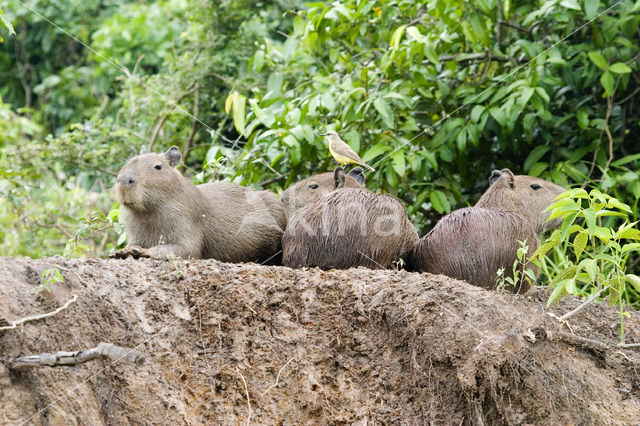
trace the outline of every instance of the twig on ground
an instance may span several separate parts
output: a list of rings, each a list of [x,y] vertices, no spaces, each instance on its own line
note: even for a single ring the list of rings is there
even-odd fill
[[[247,401],[248,409],[249,411],[246,424],[249,425],[252,412],[249,395],[247,382],[246,381],[244,377],[240,371],[237,366],[235,367],[237,372],[240,376],[243,382],[245,389]]]
[[[640,348],[640,343],[631,343],[627,344],[623,343],[621,343],[616,346],[623,348]]]
[[[52,354],[45,353],[14,358],[9,358],[6,362],[7,368],[14,369],[43,366],[51,366],[49,367],[76,365],[102,357],[106,357],[119,361],[141,365],[145,362],[145,356],[140,352],[135,350],[122,347],[110,343],[102,342],[97,347],[86,350],[72,352],[62,351]]]
[[[605,286],[591,296],[584,302],[580,305],[571,311],[557,318],[560,321],[565,321],[569,318],[577,313],[589,304],[599,296],[605,289]]]
[[[540,327],[533,331],[537,339],[544,338],[549,341],[563,342],[572,345],[585,347],[596,350],[603,351],[611,347],[607,344],[597,340],[585,338],[569,333],[558,331],[554,331],[548,330],[542,327]]]
[[[42,319],[53,316],[67,308],[73,303],[77,300],[77,295],[73,295],[73,298],[69,300],[62,306],[58,308],[54,311],[38,315],[22,318],[18,320],[11,322],[11,324],[7,326],[0,327],[0,331],[4,330],[15,329],[20,325],[24,323],[37,320]]]
[[[286,367],[294,358],[291,358],[291,359],[284,364],[284,365],[279,371],[277,375],[275,383],[266,390],[262,395],[263,396],[267,394],[270,390],[278,385],[280,376],[282,372]]]

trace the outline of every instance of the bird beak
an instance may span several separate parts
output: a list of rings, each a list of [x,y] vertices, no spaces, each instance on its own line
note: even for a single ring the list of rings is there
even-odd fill
[[[323,133],[325,134],[321,134],[320,136],[326,136],[329,134],[327,133]]]

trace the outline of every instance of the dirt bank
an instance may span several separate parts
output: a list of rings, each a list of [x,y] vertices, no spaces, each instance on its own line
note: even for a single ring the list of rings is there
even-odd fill
[[[0,328],[21,317],[55,310],[76,295],[77,301],[53,317],[31,322],[0,333],[0,424],[148,424],[257,423],[272,424],[381,422],[386,423],[492,424],[561,423],[589,424],[634,423],[640,419],[640,358],[637,351],[616,349],[617,319],[615,311],[604,304],[592,305],[562,325],[544,311],[545,295],[537,293],[521,296],[486,291],[445,277],[403,272],[356,269],[345,271],[295,270],[283,267],[225,264],[209,260],[198,261],[23,259],[1,258],[0,263]],[[39,368],[9,371],[1,361],[20,355],[88,349],[103,341],[139,350],[146,355],[146,364],[139,366],[100,359],[77,367]],[[36,293],[44,268],[58,268],[65,280],[48,293]],[[640,341],[640,316],[635,312],[627,322],[627,341]],[[576,299],[569,298],[551,310],[562,314],[578,304]],[[587,341],[570,340],[573,335],[610,344],[609,350]]]

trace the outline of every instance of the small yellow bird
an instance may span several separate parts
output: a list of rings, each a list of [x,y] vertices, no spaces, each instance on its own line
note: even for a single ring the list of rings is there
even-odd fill
[[[374,173],[375,169],[374,169],[362,161],[358,154],[345,142],[340,137],[335,131],[328,131],[320,136],[326,136],[329,140],[329,149],[331,154],[338,163],[343,165],[350,164],[357,164],[365,167]]]

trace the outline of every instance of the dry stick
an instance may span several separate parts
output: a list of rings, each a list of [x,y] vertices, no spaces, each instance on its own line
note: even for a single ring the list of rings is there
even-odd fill
[[[565,321],[569,318],[577,313],[589,304],[599,296],[605,289],[605,286],[591,296],[584,302],[580,305],[571,311],[557,318],[560,321]]]
[[[14,358],[9,358],[6,362],[7,367],[14,369],[44,366],[54,367],[59,366],[78,365],[101,357],[105,357],[134,364],[141,365],[145,362],[145,356],[140,352],[132,349],[121,347],[110,343],[102,342],[97,347],[86,350],[72,352],[64,351],[60,351],[54,354],[45,353]]]
[[[626,348],[638,348],[640,347],[640,343],[631,343],[627,344],[623,343],[621,343],[617,345],[617,347]]]
[[[189,153],[191,149],[191,145],[195,136],[197,128],[198,121],[194,120],[190,133],[187,139],[183,148],[183,154],[185,159],[188,158]],[[193,115],[197,118],[199,115],[200,108],[199,101],[199,89],[200,87],[198,82],[195,86],[194,103],[194,110]]]
[[[252,412],[249,395],[247,383],[244,377],[240,371],[237,366],[235,368],[237,372],[240,376],[244,384],[246,395],[249,413],[248,412],[247,423],[245,424],[249,425]]]
[[[42,319],[53,316],[65,309],[77,300],[77,295],[73,295],[73,298],[69,300],[62,306],[51,312],[43,314],[27,317],[14,321],[8,326],[0,327],[0,331],[5,330],[14,329],[18,326],[24,323],[31,321]]]
[[[193,86],[198,84],[194,82],[187,91],[181,94],[168,111],[166,111],[157,124],[147,146],[147,149],[150,153],[159,133],[171,112],[175,109],[177,104],[183,100],[184,98],[198,90]]]
[[[606,350],[610,348],[609,345],[603,342],[574,335],[574,334],[564,332],[547,330],[543,328],[540,328],[547,340],[552,341],[559,341],[573,345],[581,346],[586,347],[593,349],[600,350]]]
[[[606,101],[607,99],[607,110],[604,123],[604,130],[608,138],[609,144],[609,154],[608,159],[604,168],[605,171],[608,170],[609,166],[613,159],[613,139],[609,127],[608,122],[612,112],[612,101],[611,96],[607,96]]]
[[[266,390],[262,395],[263,396],[267,394],[271,389],[277,386],[279,382],[279,378],[282,372],[286,367],[294,358],[291,358],[279,371],[277,375],[275,383]]]

